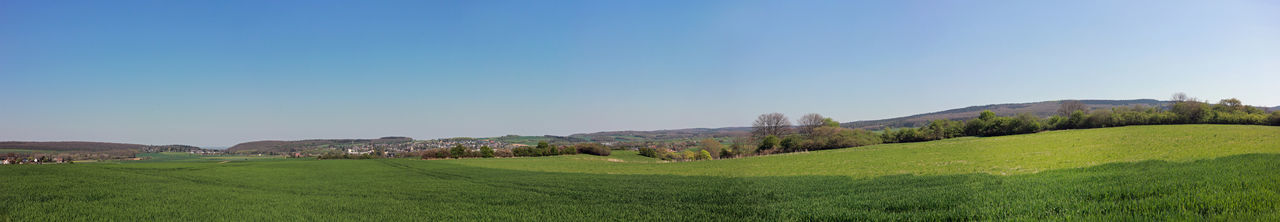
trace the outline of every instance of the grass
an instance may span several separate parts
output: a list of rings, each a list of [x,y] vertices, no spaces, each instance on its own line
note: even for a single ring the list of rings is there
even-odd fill
[[[973,138],[716,161],[662,163],[621,151],[608,158],[584,155],[476,160],[425,160],[405,159],[344,160],[267,159],[256,161],[168,161],[115,164],[25,165],[0,168],[0,220],[21,221],[81,220],[223,220],[227,221],[306,220],[501,220],[643,221],[700,220],[738,221],[957,220],[1057,221],[1068,220],[1280,220],[1280,166],[1275,127],[1194,125],[1081,130],[995,138]],[[1035,171],[1006,171],[989,167],[1010,165],[1035,166]],[[909,163],[878,166],[875,159],[890,159]],[[965,159],[970,164],[935,165]],[[1154,143],[1140,151],[1140,143]]]
[[[549,158],[483,159],[446,160],[470,166],[538,171],[616,174],[661,174],[727,176],[767,176],[830,175],[869,177],[900,174],[937,175],[964,173],[981,173],[1004,175],[1035,173],[1047,170],[1085,167],[1114,162],[1130,162],[1148,160],[1186,161],[1249,153],[1280,153],[1280,127],[1228,125],[1176,125],[1172,126],[1133,126],[1097,129],[1053,131],[1031,134],[984,138],[973,137],[915,143],[889,144],[843,149],[721,160],[655,164],[628,162],[621,163],[571,157]],[[620,153],[610,158],[619,158],[630,154]]]
[[[138,157],[146,158],[145,160],[137,161],[123,161],[123,163],[136,163],[159,162],[190,162],[213,161],[243,161],[260,160],[283,159],[283,157],[271,155],[269,156],[232,155],[203,155],[180,152],[164,152],[160,153],[147,153],[139,154]]]

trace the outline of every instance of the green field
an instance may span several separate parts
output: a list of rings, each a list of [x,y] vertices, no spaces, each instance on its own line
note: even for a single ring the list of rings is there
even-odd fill
[[[1280,127],[1209,125],[1183,125],[1175,126],[1145,126],[1045,132],[1035,134],[985,138],[962,138],[920,143],[891,144],[825,151],[711,161],[668,163],[620,151],[609,157],[580,155],[528,158],[443,160],[390,159],[356,160],[265,159],[249,161],[215,161],[210,158],[176,157],[172,160],[121,164],[25,165],[0,167],[0,220],[18,221],[85,220],[153,221],[158,220],[365,220],[563,220],[586,221],[609,220],[720,220],[724,221],[833,220],[1117,220],[1280,220]]]
[[[160,153],[147,153],[139,154],[138,157],[144,158],[144,160],[136,161],[126,161],[122,163],[137,163],[160,162],[196,162],[219,161],[240,161],[261,160],[284,159],[283,157],[270,155],[259,156],[255,155],[202,155],[179,152],[164,152]]]
[[[11,153],[26,153],[39,152],[34,150],[18,149],[0,149],[0,154]],[[57,152],[49,151],[43,151],[43,153],[55,153]]]

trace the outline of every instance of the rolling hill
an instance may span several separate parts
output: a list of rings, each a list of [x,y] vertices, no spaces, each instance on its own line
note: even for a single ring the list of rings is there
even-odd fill
[[[887,127],[917,127],[922,126],[933,120],[945,119],[952,120],[962,120],[976,118],[981,111],[990,110],[1001,116],[1011,116],[1023,113],[1029,113],[1041,117],[1048,117],[1054,115],[1064,100],[1026,103],[997,104],[967,107],[936,112],[886,119],[848,122],[840,124],[846,128],[879,129]],[[1115,107],[1139,105],[1149,107],[1165,107],[1169,102],[1150,99],[1139,99],[1137,100],[1078,100],[1091,110],[1110,109]]]
[[[1154,125],[1075,130],[1062,130],[1009,136],[987,137],[967,137],[927,142],[884,144],[861,147],[710,161],[699,161],[675,163],[616,162],[606,160],[620,157],[562,156],[544,158],[488,159],[464,159],[456,162],[465,165],[496,168],[556,172],[614,174],[669,174],[711,176],[775,176],[836,175],[862,177],[908,174],[932,175],[962,173],[980,173],[1002,175],[1033,173],[1056,169],[1085,167],[1112,162],[1128,162],[1150,160],[1187,161],[1250,153],[1280,153],[1280,127],[1241,125]]]
[[[932,120],[945,119],[958,120],[976,118],[982,110],[991,110],[1001,116],[1011,116],[1023,113],[1029,113],[1042,117],[1048,117],[1055,113],[1063,100],[1049,101],[1026,103],[997,104],[968,107],[887,119],[858,121],[842,123],[842,127],[875,130],[887,127],[916,127],[921,126]],[[581,138],[599,142],[620,141],[669,140],[691,139],[713,137],[731,137],[748,135],[751,129],[750,127],[724,127],[722,128],[701,128],[643,131],[608,131],[604,132],[572,134],[568,137]],[[1078,100],[1091,109],[1109,109],[1114,107],[1139,105],[1151,107],[1158,107],[1165,106],[1169,102],[1150,99],[1138,99],[1136,100]]]
[[[970,137],[918,143],[892,144],[811,152],[692,162],[660,162],[626,151],[606,157],[583,155],[523,158],[423,160],[412,158],[355,160],[261,159],[186,156],[117,164],[20,165],[0,167],[6,183],[0,183],[0,197],[9,204],[0,205],[0,220],[25,221],[82,220],[164,220],[200,221],[212,218],[243,221],[316,220],[391,221],[436,220],[449,221],[607,221],[1150,221],[1277,221],[1280,202],[1280,164],[1280,127],[1227,125],[1162,125],[1055,131],[1032,134],[980,138]]]

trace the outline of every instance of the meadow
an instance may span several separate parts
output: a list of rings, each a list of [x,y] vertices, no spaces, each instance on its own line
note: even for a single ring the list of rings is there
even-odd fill
[[[187,156],[149,162],[0,166],[0,219],[7,221],[99,220],[153,221],[158,220],[236,221],[251,220],[483,220],[525,221],[534,220],[648,220],[776,221],[781,220],[1111,220],[1280,220],[1280,170],[1280,127],[1209,125],[1170,125],[1055,131],[1003,137],[966,138],[732,159],[689,162],[661,162],[629,152],[617,152],[607,157],[580,155],[525,158],[440,160],[394,159],[350,160],[278,159],[218,159]]]

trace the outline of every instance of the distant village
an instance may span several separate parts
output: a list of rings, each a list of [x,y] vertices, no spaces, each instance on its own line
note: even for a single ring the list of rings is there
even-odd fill
[[[474,151],[479,151],[480,148],[485,146],[496,149],[506,149],[527,146],[523,144],[516,144],[487,139],[472,139],[468,138],[462,139],[451,138],[447,139],[421,140],[398,143],[365,143],[334,145],[328,145],[328,147],[350,155],[373,155],[391,157],[399,156],[431,149],[448,148],[454,147],[460,145]],[[313,152],[300,152],[289,153],[288,157],[308,157],[321,154]]]
[[[45,157],[34,158],[28,157],[17,158],[13,157],[7,157],[0,161],[0,165],[19,164],[52,164],[71,163],[71,160],[60,157],[51,158]]]
[[[511,149],[529,145],[504,142],[492,139],[460,138],[452,138],[425,140],[414,140],[410,138],[388,137],[379,139],[354,142],[340,140],[328,141],[321,143],[311,143],[295,146],[290,151],[244,152],[233,152],[229,150],[207,149],[191,146],[180,145],[146,146],[131,150],[75,151],[24,152],[0,154],[0,165],[27,164],[47,164],[70,163],[74,161],[97,160],[142,160],[148,158],[137,154],[148,153],[177,152],[198,155],[275,155],[294,158],[317,157],[324,155],[344,154],[355,156],[364,155],[382,157],[393,157],[418,155],[422,152],[434,149],[451,148],[459,145],[477,153],[483,147],[489,147],[495,149]],[[95,146],[92,144],[84,146]]]

